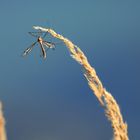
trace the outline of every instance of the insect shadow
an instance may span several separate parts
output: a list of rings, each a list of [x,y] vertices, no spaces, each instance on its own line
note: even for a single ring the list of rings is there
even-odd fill
[[[55,50],[56,44],[60,44],[59,43],[55,43],[44,40],[44,39],[48,33],[49,32],[44,32],[41,31],[37,32],[28,32],[30,35],[38,39],[33,43],[24,51],[22,56],[25,56],[29,54],[35,46],[37,43],[39,45],[41,49],[42,55],[43,58],[46,59],[46,52],[50,49],[51,49]],[[45,48],[46,46],[46,50]]]

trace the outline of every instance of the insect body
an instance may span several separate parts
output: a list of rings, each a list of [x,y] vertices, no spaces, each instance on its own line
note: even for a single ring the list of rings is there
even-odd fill
[[[41,49],[42,55],[45,60],[46,56],[46,51],[44,47],[44,46],[47,47],[47,50],[51,48],[51,49],[55,49],[55,43],[47,41],[44,40],[44,39],[47,34],[47,32],[45,33],[43,37],[37,35],[34,33],[39,33],[37,34],[41,33],[41,34],[44,32],[29,32],[30,36],[31,34],[32,36],[37,38],[37,41],[35,42],[29,47],[24,51],[23,56],[25,56],[31,52],[34,46],[38,43]]]

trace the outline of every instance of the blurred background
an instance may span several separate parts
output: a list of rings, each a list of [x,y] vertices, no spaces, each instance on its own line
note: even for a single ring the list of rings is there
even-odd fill
[[[138,140],[140,136],[139,132],[140,128],[139,120],[140,116],[139,107],[139,100],[140,96],[139,92],[140,76],[140,13],[140,1],[136,0],[119,0],[115,1],[109,0],[83,0],[71,1],[61,0],[57,1],[51,0],[1,0],[0,3],[0,86],[0,99],[4,105],[4,112],[6,119],[6,125],[8,140],[73,140],[111,140],[113,135],[110,123],[104,115],[104,111],[88,86],[87,82],[82,73],[81,67],[71,58],[67,49],[63,44],[58,45],[55,51],[51,50],[47,52],[47,59],[44,61],[40,56],[40,47],[35,47],[31,53],[25,59],[21,55],[23,52],[35,39],[27,33],[33,31],[32,26],[35,25],[52,28],[57,32],[68,38],[83,50],[91,65],[96,69],[97,73],[106,89],[114,96],[120,106],[124,119],[128,124],[129,139]]]

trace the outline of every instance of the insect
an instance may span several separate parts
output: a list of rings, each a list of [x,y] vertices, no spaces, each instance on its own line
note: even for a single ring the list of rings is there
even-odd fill
[[[44,39],[48,32],[43,32],[41,31],[39,32],[29,32],[29,34],[38,39],[30,46],[24,51],[23,56],[25,56],[29,54],[37,43],[38,43],[41,49],[42,55],[45,60],[46,58],[46,52],[47,51],[49,50],[48,49],[53,49],[54,51],[56,43],[51,42],[47,41],[44,40]],[[44,33],[44,35],[42,36],[38,34],[43,34]],[[47,49],[47,50],[44,49],[46,48],[43,47],[47,47]]]

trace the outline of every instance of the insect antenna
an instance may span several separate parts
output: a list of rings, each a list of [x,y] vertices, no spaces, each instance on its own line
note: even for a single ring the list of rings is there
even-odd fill
[[[38,38],[39,36],[40,35],[36,35],[35,32],[27,32],[32,36]]]

